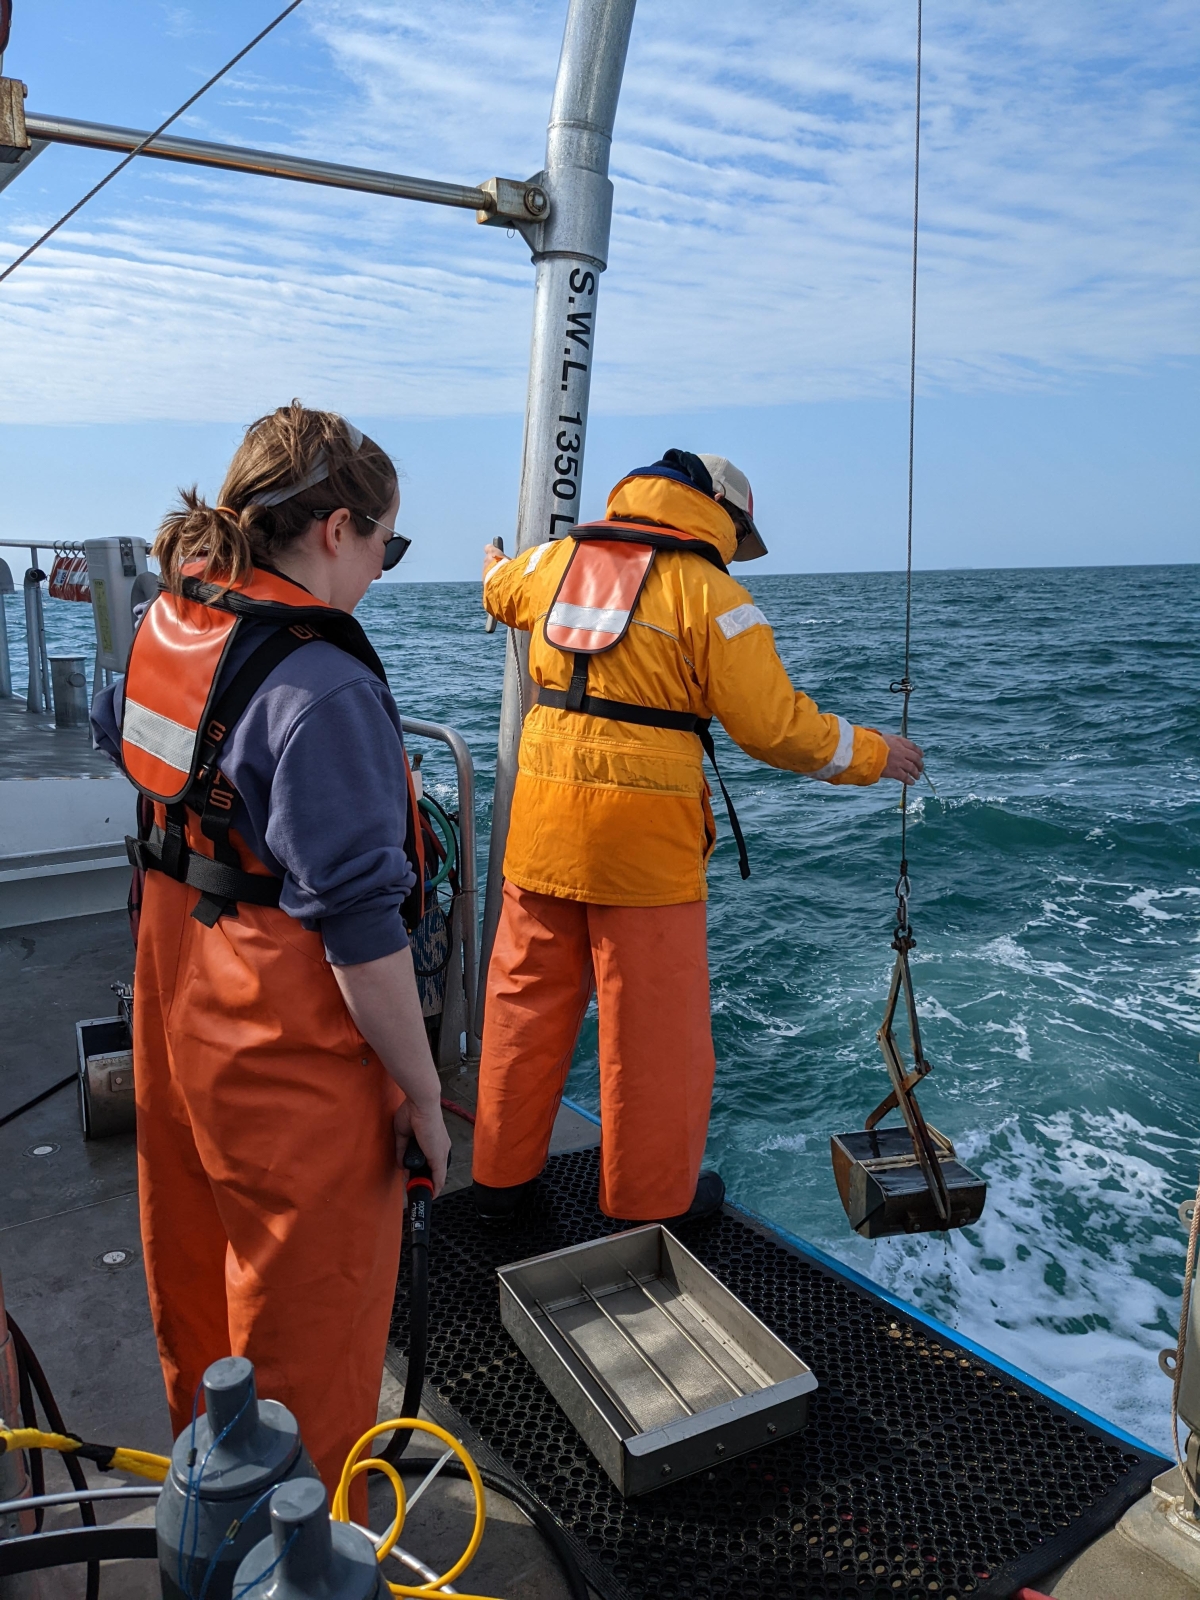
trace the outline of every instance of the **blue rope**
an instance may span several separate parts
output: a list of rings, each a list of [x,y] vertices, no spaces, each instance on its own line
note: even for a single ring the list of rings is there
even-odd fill
[[[232,1600],[242,1600],[245,1595],[262,1583],[271,1575],[283,1560],[298,1536],[300,1530],[297,1528],[292,1532],[283,1548],[266,1569],[249,1582],[233,1593]]]
[[[191,1595],[190,1576],[196,1560],[199,1535],[199,1504],[204,1475],[212,1455],[243,1416],[253,1396],[253,1389],[247,1396],[239,1410],[214,1439],[207,1450],[198,1475],[194,1474],[196,1413],[199,1396],[199,1386],[194,1404],[189,1458],[189,1475],[185,1498],[184,1514],[180,1534],[180,1555],[181,1567],[179,1585],[186,1595]],[[194,1500],[192,1542],[188,1557],[188,1569],[189,1581],[185,1583],[182,1572],[182,1549],[189,1506]]]
[[[178,1585],[182,1592],[187,1594],[188,1590],[185,1578],[183,1548],[192,1493],[194,1468],[196,1456],[196,1430],[200,1395],[203,1387],[203,1378],[197,1385],[194,1395],[190,1431],[188,1462],[188,1476],[185,1491],[183,1514],[181,1521],[177,1559],[177,1571]]]
[[[242,1517],[234,1520],[211,1558],[205,1573],[199,1593],[198,1600],[205,1600],[209,1586],[220,1558],[226,1548],[233,1544],[238,1535],[263,1504],[268,1501],[279,1485],[273,1483],[253,1504]]]

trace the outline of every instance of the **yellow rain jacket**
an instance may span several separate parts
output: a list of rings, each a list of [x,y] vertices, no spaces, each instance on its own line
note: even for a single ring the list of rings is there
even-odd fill
[[[584,902],[632,906],[659,906],[707,899],[706,864],[716,839],[699,738],[693,733],[635,725],[535,704],[524,723],[504,868],[505,878],[528,890]],[[590,657],[589,695],[718,719],[741,749],[767,764],[833,783],[871,785],[881,777],[889,753],[881,734],[820,711],[811,699],[794,689],[774,647],[772,628],[739,582],[700,556],[658,549],[627,635],[612,650]],[[495,564],[484,582],[484,608],[510,627],[531,632],[529,670],[535,684],[565,690],[571,679],[572,657],[545,641],[544,622],[576,543],[568,536]],[[717,502],[692,487],[667,478],[636,476],[621,481],[610,495],[606,515],[654,523],[706,541],[728,562],[737,544],[733,521]]]

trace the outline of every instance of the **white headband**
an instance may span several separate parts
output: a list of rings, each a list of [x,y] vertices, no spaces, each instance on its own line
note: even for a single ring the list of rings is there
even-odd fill
[[[253,503],[268,508],[282,503],[328,478],[330,469],[326,453],[323,449],[317,455],[314,467],[300,480],[279,490],[253,495]],[[361,430],[351,423],[342,419],[354,452],[361,448],[364,436]]]

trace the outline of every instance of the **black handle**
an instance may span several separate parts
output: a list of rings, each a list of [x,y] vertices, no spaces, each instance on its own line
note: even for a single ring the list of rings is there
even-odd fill
[[[424,1178],[432,1182],[432,1170],[424,1153],[415,1135],[410,1133],[403,1161],[403,1165],[410,1179],[415,1178]]]
[[[403,1161],[407,1177],[407,1194],[411,1245],[415,1250],[428,1248],[431,1203],[433,1192],[433,1174],[426,1157],[415,1136],[410,1134]]]
[[[485,621],[485,632],[490,634],[495,632],[497,620],[494,616],[489,615]],[[492,542],[502,554],[504,551],[504,540],[502,536],[497,535]]]

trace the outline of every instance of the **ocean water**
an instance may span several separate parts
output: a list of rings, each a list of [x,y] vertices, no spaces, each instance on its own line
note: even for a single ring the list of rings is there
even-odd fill
[[[857,1126],[888,1089],[875,1037],[887,990],[899,823],[896,785],[837,790],[755,765],[718,734],[722,763],[747,836],[754,876],[743,885],[720,806],[709,914],[717,1083],[708,1153],[736,1197],[1160,1448],[1169,1438],[1169,1388],[1155,1357],[1174,1337],[1185,1242],[1175,1207],[1196,1190],[1200,1139],[1200,566],[921,573],[915,578],[912,733],[924,746],[933,783],[917,790],[909,821],[915,977],[926,1053],[936,1069],[920,1092],[926,1113],[990,1185],[980,1224],[951,1235],[868,1242],[850,1233],[830,1174],[829,1134]],[[484,863],[505,633],[484,635],[476,585],[376,586],[359,613],[385,660],[401,710],[455,725],[467,737],[477,763]],[[885,728],[897,726],[903,595],[900,575],[749,577],[791,675],[827,709]],[[90,616],[84,607],[47,604],[51,649],[88,648]],[[596,1106],[595,1015],[584,1026],[568,1093]],[[453,766],[436,746],[424,769],[434,793],[454,799]],[[24,647],[12,626],[16,677]]]

